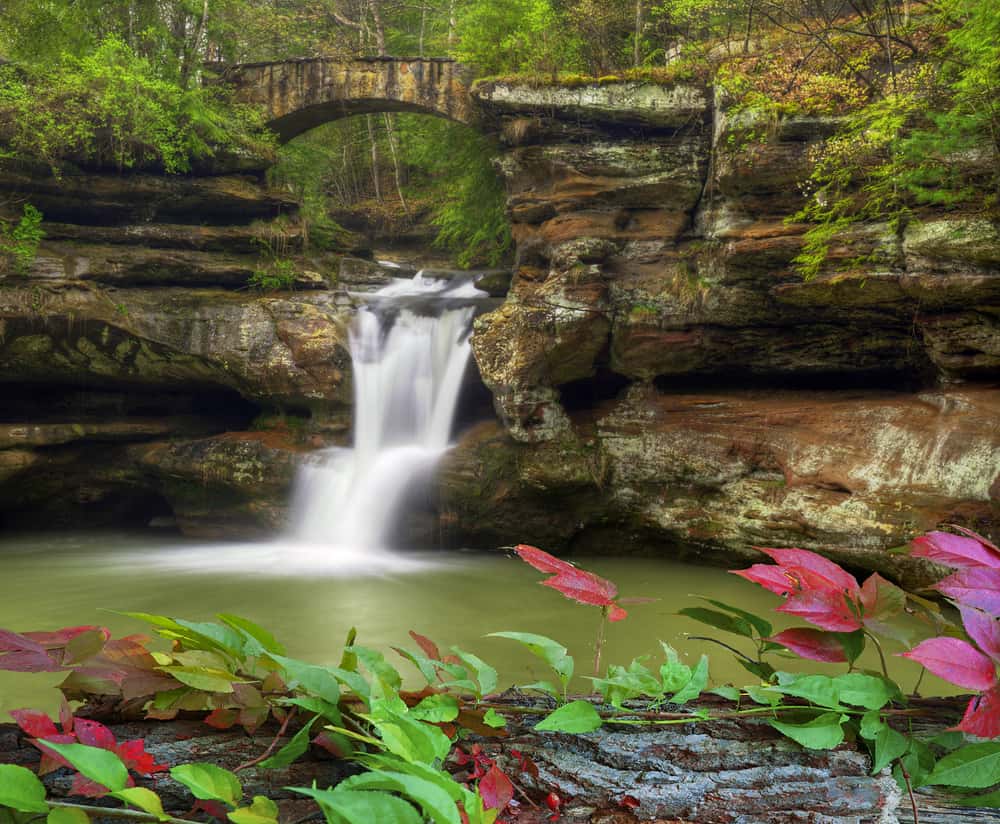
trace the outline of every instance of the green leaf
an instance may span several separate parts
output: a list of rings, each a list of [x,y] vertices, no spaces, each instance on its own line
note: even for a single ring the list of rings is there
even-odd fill
[[[986,808],[995,808],[1000,807],[1000,791],[994,791],[983,795],[973,796],[965,796],[951,799],[953,802],[962,806]]]
[[[76,664],[97,654],[103,649],[106,639],[103,630],[89,630],[73,637],[66,645],[63,660],[63,665]]]
[[[832,680],[834,688],[839,694],[839,700],[850,705],[863,707],[870,710],[876,710],[880,709],[897,697],[901,698],[901,694],[897,685],[888,681],[883,677],[854,672],[838,676]]]
[[[535,731],[547,731],[573,733],[582,733],[594,731],[602,726],[602,720],[593,705],[586,701],[576,700],[556,709],[534,727]]]
[[[333,724],[338,726],[342,725],[342,715],[338,707],[328,702],[323,699],[312,696],[299,696],[294,698],[282,699],[281,703],[285,705],[297,706],[315,714],[321,716]]]
[[[505,718],[494,710],[493,708],[489,708],[484,715],[483,722],[488,726],[492,728],[501,728],[505,727],[507,722]]]
[[[574,668],[574,660],[568,653],[566,647],[547,637],[531,633],[507,632],[490,633],[487,637],[499,637],[511,639],[523,644],[534,654],[548,663],[557,674],[564,688],[572,676]]]
[[[434,684],[438,679],[436,663],[419,652],[414,652],[403,648],[393,647],[395,652],[411,662],[420,672],[428,684]]]
[[[408,798],[420,806],[426,816],[438,824],[461,824],[461,819],[456,804],[449,794],[436,783],[421,777],[405,773],[380,770],[350,777],[339,784],[336,792],[351,790],[379,790],[396,792]]]
[[[669,644],[659,641],[666,660],[659,670],[662,692],[667,693],[673,693],[681,688],[691,680],[692,669],[681,661],[676,651]]]
[[[765,683],[770,681],[775,673],[774,668],[766,662],[748,661],[742,658],[737,658],[736,662],[749,672]]]
[[[398,713],[383,705],[377,705],[371,715],[363,716],[375,726],[387,750],[408,761],[426,763],[433,763],[446,757],[451,748],[451,741],[439,728],[413,719],[407,715]]]
[[[1000,741],[972,744],[952,752],[940,759],[924,784],[938,784],[977,789],[985,788],[1000,782]]]
[[[128,782],[128,771],[125,765],[116,754],[107,750],[76,743],[62,744],[46,741],[45,745],[65,758],[81,774],[111,791],[123,790]]]
[[[886,724],[877,734],[874,741],[874,754],[872,774],[877,774],[892,762],[905,754],[909,750],[910,739]]]
[[[708,598],[702,596],[698,596],[708,603],[718,608],[729,612],[743,619],[755,627],[760,637],[768,637],[772,635],[773,631],[772,624],[763,618],[752,613],[721,601]]]
[[[410,824],[422,824],[423,818],[414,807],[404,800],[386,792],[376,791],[352,791],[339,786],[334,790],[325,790],[289,787],[287,789],[313,798],[325,812],[329,821],[339,824]],[[332,819],[330,813],[338,817]]]
[[[424,698],[415,706],[410,709],[409,714],[413,719],[435,723],[442,722],[449,722],[455,720],[459,714],[459,707],[458,702],[452,695],[434,694]]]
[[[475,655],[464,651],[455,645],[450,648],[462,662],[471,669],[480,687],[475,694],[479,697],[495,692],[498,684],[498,675],[497,670]]]
[[[820,675],[801,675],[778,672],[779,684],[766,689],[795,697],[799,697],[819,706],[831,708],[839,708],[839,687],[831,677]]]
[[[245,651],[247,655],[258,655],[262,652],[284,654],[284,648],[271,633],[245,618],[230,614],[218,614],[216,617],[242,634],[248,641]]]
[[[187,787],[196,798],[204,800],[221,801],[234,807],[238,806],[243,794],[241,782],[234,773],[210,763],[189,763],[170,768],[170,775],[177,781]]]
[[[739,617],[721,612],[700,607],[687,607],[678,611],[679,614],[718,629],[748,638],[754,638],[753,627],[749,622]]]
[[[90,824],[90,818],[83,810],[71,808],[61,808],[55,807],[50,809],[46,820],[46,824]],[[0,816],[0,822],[2,822],[2,816]]]
[[[389,664],[380,652],[366,647],[355,645],[344,652],[355,655],[373,677],[377,678],[397,692],[402,684],[402,680],[397,670]]]
[[[0,764],[0,806],[6,806],[18,811],[24,812],[45,813],[49,811],[49,807],[45,802],[46,792],[45,787],[36,775],[26,768],[16,765]]]
[[[156,816],[161,822],[166,820],[170,817],[164,812],[161,800],[157,794],[151,790],[143,787],[132,787],[111,793],[110,795],[138,809]]]
[[[285,682],[291,687],[298,685],[304,690],[334,705],[338,705],[340,700],[340,688],[337,676],[333,669],[314,665],[295,659],[285,657],[276,653],[267,653],[269,657],[282,668]],[[364,685],[364,697],[366,701],[369,693],[367,683],[356,674],[351,674],[355,678],[360,680]]]
[[[712,693],[731,701],[739,701],[742,695],[741,690],[731,685],[724,685],[711,690]]]
[[[853,664],[864,650],[866,643],[866,638],[863,630],[859,630],[852,632],[839,632],[831,633],[840,644],[849,663]]]
[[[263,769],[278,769],[286,767],[292,763],[308,750],[312,725],[321,716],[317,715],[304,725],[278,752],[261,762],[258,766]]]
[[[873,741],[878,734],[886,725],[880,713],[876,710],[870,710],[862,716],[859,727],[861,736],[866,739]]]
[[[549,695],[558,700],[562,699],[562,694],[561,690],[549,681],[539,681],[517,687],[523,691],[531,690],[541,692]]]
[[[241,808],[228,813],[228,819],[236,824],[277,824],[278,814],[278,808],[276,804],[265,796],[255,796],[250,806]]]
[[[777,706],[781,701],[781,695],[770,691],[767,687],[750,685],[743,688],[752,701],[758,704],[769,706]]]
[[[794,724],[773,720],[769,721],[770,725],[786,736],[803,746],[810,749],[832,749],[844,741],[844,731],[841,725],[848,717],[837,713],[825,713],[805,724]]]
[[[707,685],[709,673],[709,664],[707,655],[703,654],[690,679],[686,684],[671,697],[670,702],[676,704],[683,704],[690,700],[697,698],[706,687]]]
[[[240,679],[234,674],[225,670],[211,669],[199,666],[170,666],[157,668],[178,681],[195,689],[206,692],[223,693],[233,693],[233,682]]]

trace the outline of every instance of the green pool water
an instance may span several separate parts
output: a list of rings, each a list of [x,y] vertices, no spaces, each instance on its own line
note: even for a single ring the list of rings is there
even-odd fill
[[[545,576],[505,553],[428,553],[391,557],[337,557],[335,549],[286,544],[206,545],[150,533],[62,533],[0,537],[0,627],[17,631],[50,630],[69,625],[100,624],[120,635],[146,631],[145,624],[110,611],[143,611],[202,621],[222,612],[242,615],[271,630],[287,646],[288,654],[317,663],[336,663],[349,628],[358,627],[358,642],[384,651],[416,685],[417,674],[389,649],[393,646],[414,646],[407,633],[411,628],[446,646],[454,644],[479,655],[500,670],[504,686],[550,677],[543,664],[509,640],[483,637],[492,631],[507,630],[541,633],[562,641],[576,658],[577,674],[590,675],[599,610],[573,603],[537,583]],[[649,559],[573,558],[574,562],[616,582],[622,596],[645,596],[658,600],[629,607],[628,619],[608,626],[604,662],[626,664],[634,657],[650,653],[653,664],[661,660],[659,639],[672,645],[692,664],[703,651],[710,655],[712,683],[744,685],[754,681],[724,649],[687,636],[711,634],[746,650],[739,639],[675,614],[680,608],[699,604],[697,594],[719,599],[768,616],[778,629],[802,623],[772,613],[781,600],[724,570]],[[51,709],[57,705],[59,675],[0,673],[0,721],[10,709],[27,706]],[[907,689],[916,681],[919,669],[908,661],[892,658],[893,673]],[[773,665],[790,671],[804,668],[800,661],[778,659]],[[945,685],[928,677],[923,692],[945,689]],[[806,668],[834,673],[844,668],[808,663]],[[877,657],[869,649],[861,666],[877,668]],[[574,689],[589,692],[589,682],[577,677]]]

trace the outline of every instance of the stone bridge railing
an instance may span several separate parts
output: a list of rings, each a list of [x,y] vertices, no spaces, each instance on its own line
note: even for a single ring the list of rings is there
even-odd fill
[[[394,111],[426,113],[473,125],[478,118],[469,93],[473,74],[466,67],[447,58],[365,58],[350,60],[327,58],[312,58],[265,63],[239,64],[222,69],[221,81],[236,87],[238,101],[264,106],[270,126],[284,142],[325,122],[364,113]]]

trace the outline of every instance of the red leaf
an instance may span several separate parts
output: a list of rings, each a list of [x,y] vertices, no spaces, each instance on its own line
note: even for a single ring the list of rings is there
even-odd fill
[[[331,736],[329,733],[322,732],[312,739],[312,743],[322,748],[338,758],[344,759],[349,757],[353,754],[350,749],[345,748],[342,742]]]
[[[253,734],[267,719],[270,714],[270,709],[267,705],[260,707],[246,707],[240,710],[237,720],[237,723],[245,729],[249,734]]]
[[[829,633],[809,628],[788,629],[767,640],[783,645],[800,656],[812,660],[833,663],[839,663],[847,661],[843,646],[837,638]]]
[[[65,733],[72,733],[74,728],[74,718],[72,710],[64,695],[61,700],[59,715],[62,728]]]
[[[45,774],[58,767],[67,767],[72,768],[68,761],[61,755],[46,747],[43,740],[34,739],[30,742],[42,752],[42,762],[39,768],[39,775]],[[76,743],[76,738],[75,734],[59,734],[47,736],[46,740],[60,744]]]
[[[994,615],[1000,615],[1000,569],[981,567],[972,567],[962,569],[938,583],[934,588],[953,599],[960,604],[976,607]]]
[[[31,737],[42,739],[59,735],[59,731],[56,727],[54,721],[45,713],[28,709],[16,709],[9,712],[21,730]]]
[[[129,769],[133,770],[141,775],[147,776],[154,773],[164,772],[169,769],[168,765],[156,764],[153,756],[144,750],[145,739],[135,739],[123,742],[115,747],[114,751]]]
[[[961,720],[956,729],[984,738],[995,738],[1000,736],[1000,684],[988,691],[971,699]]]
[[[10,652],[0,657],[0,670],[19,672],[57,672],[62,671],[62,667],[58,664],[44,651],[40,652],[31,650]]]
[[[627,617],[627,611],[618,605],[612,605],[608,614],[608,621],[615,622],[623,620]]]
[[[544,585],[554,589],[566,597],[581,603],[600,606],[612,606],[618,589],[614,583],[592,573],[582,570],[539,549],[525,545],[519,545],[516,549],[519,556],[533,567],[545,573],[554,573],[553,577],[540,582]]]
[[[441,660],[441,654],[439,649],[435,642],[426,637],[410,629],[409,634],[427,657],[433,660]]]
[[[74,777],[69,793],[71,795],[88,797],[89,798],[99,798],[107,795],[110,791],[108,788],[77,773]]]
[[[757,548],[771,557],[789,572],[799,579],[803,589],[811,590],[815,589],[854,593],[860,592],[856,579],[835,563],[811,551],[795,548],[785,549]]]
[[[513,798],[514,790],[512,783],[505,773],[494,764],[480,780],[478,786],[479,795],[483,798],[484,806],[489,809],[503,810]]]
[[[205,812],[209,815],[221,821],[227,821],[228,812],[224,804],[216,801],[196,799],[193,810],[196,811],[200,810]]]
[[[977,690],[988,690],[995,684],[995,667],[991,659],[964,640],[946,637],[938,637],[924,641],[912,650],[901,655],[921,664],[934,674],[956,685]]]
[[[776,611],[798,616],[823,629],[836,632],[849,632],[862,628],[861,622],[851,611],[842,592],[834,591],[805,591],[791,597],[780,607]]]
[[[1000,623],[992,616],[972,607],[964,605],[959,605],[964,627],[967,633],[979,647],[983,651],[995,661],[1000,662]]]
[[[780,595],[787,595],[797,589],[796,583],[791,579],[782,567],[769,564],[756,564],[745,570],[734,570],[730,572],[760,585],[770,592]]]
[[[629,809],[637,809],[640,805],[640,801],[632,795],[625,795],[618,800],[620,805]]]
[[[978,537],[964,537],[938,531],[928,533],[913,540],[911,556],[926,558],[948,566],[961,568],[974,567],[1000,568],[1000,554],[993,545]]]
[[[211,712],[204,719],[205,723],[214,728],[222,730],[228,729],[234,725],[239,717],[239,713],[237,710],[228,708],[219,708]]]
[[[81,718],[76,720],[76,734],[79,742],[86,745],[114,751],[117,743],[114,734],[104,725],[99,722]]]

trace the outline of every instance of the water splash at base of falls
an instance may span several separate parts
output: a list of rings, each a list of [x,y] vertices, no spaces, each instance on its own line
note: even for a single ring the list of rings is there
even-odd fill
[[[463,379],[471,353],[470,334],[474,299],[486,296],[469,281],[458,283],[425,278],[419,273],[411,280],[397,280],[375,293],[357,315],[350,336],[354,386],[354,447],[322,450],[299,472],[293,504],[294,537],[305,545],[334,545],[346,552],[374,552],[383,547],[408,497],[422,484],[428,483],[440,458],[447,449]]]

